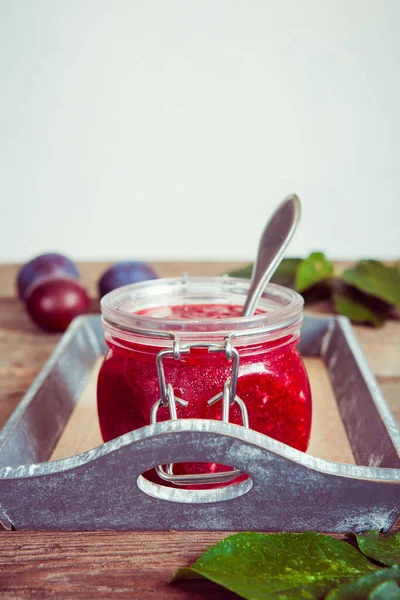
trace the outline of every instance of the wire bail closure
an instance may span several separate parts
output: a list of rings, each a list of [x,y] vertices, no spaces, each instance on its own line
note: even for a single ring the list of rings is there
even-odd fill
[[[230,407],[235,403],[240,407],[243,427],[249,428],[249,422],[247,409],[243,400],[236,395],[239,366],[239,352],[232,344],[231,338],[227,336],[222,345],[217,344],[197,343],[181,345],[179,336],[175,335],[173,339],[173,348],[161,350],[157,355],[156,360],[157,373],[160,387],[160,398],[153,406],[151,412],[151,424],[156,424],[158,410],[161,406],[169,408],[170,420],[177,420],[177,404],[188,407],[188,402],[176,396],[170,383],[166,383],[163,361],[166,357],[179,360],[181,355],[188,354],[192,348],[205,348],[211,353],[224,352],[228,361],[232,361],[232,371],[231,378],[225,381],[223,390],[207,401],[210,407],[222,399],[222,421],[229,422]],[[233,480],[242,473],[237,469],[217,473],[177,475],[173,473],[174,464],[166,464],[166,469],[161,465],[156,467],[156,471],[159,477],[165,481],[181,486],[199,484],[227,483]]]

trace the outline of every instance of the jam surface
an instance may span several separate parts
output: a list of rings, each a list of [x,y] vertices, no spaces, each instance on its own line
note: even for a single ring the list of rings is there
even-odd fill
[[[152,317],[179,319],[188,319],[195,320],[208,319],[235,318],[241,316],[241,314],[243,307],[239,305],[215,304],[186,304],[188,305],[165,306],[148,309],[139,312],[138,314],[145,314]],[[257,309],[255,314],[261,314],[263,311]]]
[[[251,428],[302,451],[308,448],[311,424],[311,394],[307,375],[297,348],[297,340],[282,338],[277,340],[256,343],[242,350],[238,345],[240,360],[237,394],[246,404]],[[114,339],[107,340],[108,350],[99,374],[98,383],[98,412],[103,440],[107,441],[150,423],[150,412],[153,405],[160,397],[155,358],[161,348]],[[176,395],[188,401],[188,407],[177,406],[178,418],[193,418],[222,419],[222,401],[209,407],[206,401],[223,390],[224,382],[230,378],[232,366],[223,353],[208,353],[207,349],[192,349],[189,355],[182,355],[178,361],[168,358],[163,361],[167,384],[171,383]],[[161,318],[184,318],[195,319],[239,317],[243,307],[218,304],[198,304],[194,305],[159,307],[138,313]],[[203,472],[215,472],[228,469],[218,464],[187,464],[175,465],[174,473]],[[242,425],[239,407],[235,404],[230,408],[230,422]],[[157,416],[158,421],[167,420],[169,416],[167,409],[160,407]]]

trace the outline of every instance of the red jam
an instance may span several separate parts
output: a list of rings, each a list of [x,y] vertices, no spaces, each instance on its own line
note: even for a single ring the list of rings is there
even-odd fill
[[[302,451],[308,448],[311,424],[311,394],[307,375],[297,348],[297,341],[288,336],[271,341],[242,346],[236,344],[240,357],[240,362],[237,394],[246,404],[251,428]],[[153,405],[160,397],[155,359],[160,347],[128,342],[114,337],[107,340],[108,350],[99,374],[98,383],[98,412],[103,440],[107,441],[150,423],[150,412]],[[189,402],[187,407],[177,406],[178,418],[193,418],[222,419],[222,402],[208,407],[207,400],[222,391],[225,381],[230,378],[232,366],[223,353],[211,354],[205,349],[192,349],[189,355],[182,355],[178,361],[168,358],[164,360],[166,382],[172,384],[175,394]],[[238,317],[243,309],[239,306],[200,304],[194,305],[160,307],[139,312],[153,317],[194,319]],[[216,464],[191,464],[175,465],[174,473],[203,472],[217,472],[228,468]],[[242,425],[239,407],[235,403],[230,410],[230,422]],[[157,415],[157,421],[169,419],[167,409],[160,408]]]

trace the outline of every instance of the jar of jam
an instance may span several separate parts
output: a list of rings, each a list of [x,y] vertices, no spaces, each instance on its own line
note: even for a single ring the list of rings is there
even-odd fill
[[[222,419],[251,428],[302,451],[308,448],[311,424],[311,397],[308,377],[297,347],[302,320],[303,300],[295,291],[270,283],[263,294],[255,315],[248,317],[240,316],[249,287],[249,280],[224,276],[162,279],[143,282],[119,288],[104,296],[101,303],[102,319],[108,349],[99,373],[97,393],[99,419],[103,440],[107,441],[153,422],[174,418]],[[147,474],[154,482],[161,478],[179,485],[184,476],[198,474],[200,478],[196,483],[222,482],[232,468],[217,464],[182,463],[158,468],[158,476]],[[210,474],[210,482],[201,480]]]

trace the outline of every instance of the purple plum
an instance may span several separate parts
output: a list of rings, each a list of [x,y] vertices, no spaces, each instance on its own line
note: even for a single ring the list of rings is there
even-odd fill
[[[76,265],[71,259],[59,253],[46,253],[36,257],[24,265],[20,270],[17,277],[17,286],[19,298],[24,299],[27,291],[31,284],[36,283],[43,278],[64,276],[75,279],[79,279],[80,275]]]
[[[109,292],[119,287],[138,282],[159,278],[159,276],[155,270],[148,264],[140,261],[123,261],[116,263],[106,270],[101,277],[98,283],[98,287],[101,298],[102,297]]]
[[[49,277],[39,280],[30,286],[25,297],[26,308],[32,320],[41,328],[46,331],[55,332],[60,332],[64,331],[75,317],[90,312],[90,300],[85,289],[76,279],[64,277]]]

